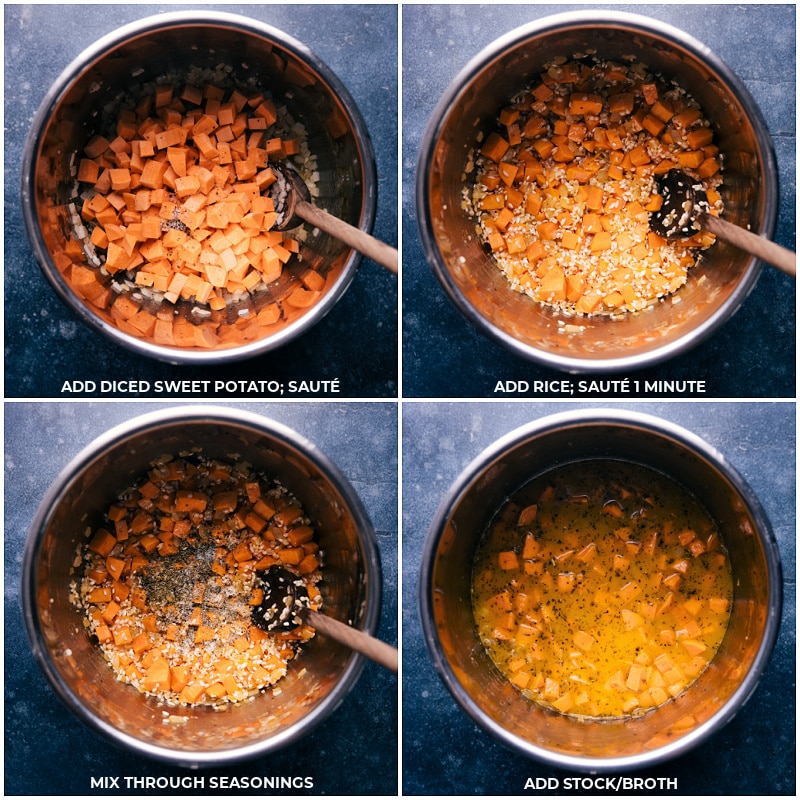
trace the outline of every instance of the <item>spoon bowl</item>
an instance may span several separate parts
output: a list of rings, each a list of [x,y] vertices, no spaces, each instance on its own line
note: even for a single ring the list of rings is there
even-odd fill
[[[294,630],[305,622],[321,633],[369,658],[392,672],[398,672],[398,654],[396,649],[358,629],[316,611],[312,606],[303,578],[278,564],[256,573],[257,586],[262,589],[262,600],[252,611],[253,623],[268,633]]]
[[[275,227],[280,231],[306,222],[336,238],[395,274],[398,272],[398,251],[366,232],[344,221],[312,203],[308,187],[300,174],[289,162],[281,164],[270,165],[276,179],[269,189],[278,217]]]
[[[662,199],[660,208],[650,214],[650,229],[667,240],[690,238],[702,229],[698,223],[700,213],[710,211],[706,194],[701,184],[694,181],[686,174],[678,170],[672,170],[655,178],[656,190]]]
[[[657,192],[662,198],[661,207],[650,215],[650,229],[667,240],[685,239],[705,230],[747,252],[760,258],[793,277],[796,273],[796,256],[793,252],[749,231],[712,214],[703,185],[679,170],[671,170],[655,179]]]

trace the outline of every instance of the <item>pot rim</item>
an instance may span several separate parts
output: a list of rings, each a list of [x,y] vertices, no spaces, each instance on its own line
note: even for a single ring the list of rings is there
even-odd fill
[[[24,625],[34,659],[52,688],[65,705],[85,724],[117,745],[152,759],[189,767],[220,765],[248,759],[280,749],[310,732],[337,708],[356,683],[365,664],[365,657],[353,651],[340,677],[329,693],[310,713],[288,728],[273,736],[250,744],[225,750],[185,750],[160,746],[124,733],[88,711],[65,682],[42,641],[37,605],[36,575],[43,535],[53,510],[69,490],[79,474],[110,449],[143,432],[174,425],[222,424],[275,438],[299,451],[327,477],[344,499],[356,522],[363,550],[366,591],[363,630],[374,636],[380,620],[382,585],[382,568],[375,530],[355,490],[339,469],[315,444],[284,424],[248,411],[210,405],[189,405],[155,411],[136,416],[110,429],[96,438],[71,459],[54,480],[40,502],[30,526],[23,551],[20,584],[20,598]]]
[[[554,353],[520,341],[486,319],[465,299],[446,267],[431,226],[430,189],[430,165],[446,120],[475,78],[484,68],[513,48],[533,38],[565,29],[621,27],[659,37],[684,50],[713,69],[743,108],[753,128],[766,175],[774,177],[772,181],[764,183],[764,212],[759,233],[772,240],[776,228],[779,203],[777,162],[770,133],[759,107],[741,80],[710,48],[689,34],[669,24],[650,17],[623,11],[589,11],[559,12],[522,25],[497,38],[471,59],[453,79],[435,107],[421,140],[416,163],[415,201],[418,231],[429,266],[449,299],[476,329],[515,354],[548,367],[571,373],[610,373],[649,367],[684,353],[710,336],[736,312],[755,286],[763,266],[761,261],[751,255],[735,289],[713,316],[675,341],[632,356],[592,359]]]
[[[351,126],[359,157],[363,179],[361,217],[357,226],[368,233],[373,229],[377,211],[377,166],[369,132],[354,99],[339,77],[307,46],[292,36],[271,25],[243,15],[220,11],[193,10],[172,12],[144,17],[116,28],[87,47],[65,67],[45,94],[34,116],[23,147],[20,175],[20,198],[24,226],[36,260],[43,274],[60,299],[83,323],[126,349],[171,364],[228,363],[250,358],[283,346],[327,315],[349,286],[362,259],[358,251],[352,250],[336,285],[308,312],[272,336],[242,345],[220,350],[187,350],[152,343],[127,334],[93,314],[69,287],[52,261],[37,221],[35,179],[36,164],[47,124],[60,101],[87,69],[131,39],[173,28],[213,26],[237,30],[275,43],[312,69],[341,104]]]
[[[467,716],[502,743],[526,756],[559,768],[569,768],[592,773],[638,769],[656,765],[685,753],[712,735],[732,719],[754,692],[773,651],[779,631],[783,604],[782,571],[780,552],[769,519],[754,492],[740,474],[718,450],[697,435],[674,423],[646,413],[598,408],[554,413],[512,430],[487,447],[466,466],[452,484],[438,507],[427,533],[421,554],[418,588],[418,605],[423,637],[429,657],[440,680]],[[432,594],[434,561],[446,521],[453,510],[481,477],[506,453],[527,441],[570,428],[596,426],[633,428],[674,442],[708,462],[731,483],[754,518],[767,565],[769,609],[762,639],[751,668],[723,707],[698,727],[671,743],[637,755],[609,758],[595,758],[560,754],[514,735],[486,715],[464,689],[441,649],[434,619]]]

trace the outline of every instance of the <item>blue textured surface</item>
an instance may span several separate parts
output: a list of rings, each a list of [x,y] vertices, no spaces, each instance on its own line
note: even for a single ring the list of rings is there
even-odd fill
[[[189,10],[190,6],[53,4],[5,6],[5,322],[6,397],[58,397],[64,380],[191,378],[235,379],[249,376],[279,380],[320,380],[340,378],[342,397],[395,397],[397,393],[397,277],[364,259],[348,291],[320,323],[285,347],[246,362],[223,367],[170,366],[133,354],[89,329],[57,298],[41,273],[30,249],[19,209],[19,172],[23,145],[34,114],[49,87],[64,68],[90,44],[121,25],[164,11]],[[378,170],[378,209],[373,234],[396,247],[397,243],[397,9],[393,6],[366,6],[259,4],[243,6],[203,5],[202,9],[237,12],[276,27],[305,44],[339,77],[359,108],[372,140]]]
[[[402,425],[403,479],[402,555],[403,577],[403,790],[405,794],[458,795],[523,795],[526,779],[575,777],[581,774],[556,770],[527,759],[497,743],[464,714],[434,672],[424,644],[416,604],[419,561],[427,529],[443,496],[469,462],[504,434],[542,416],[578,407],[574,403],[420,403],[404,404]],[[752,487],[770,520],[782,555],[784,578],[784,609],[778,641],[767,669],[750,701],[728,725],[683,757],[649,769],[630,773],[630,777],[677,778],[677,791],[652,793],[690,796],[795,794],[795,626],[796,622],[795,481],[795,407],[793,403],[635,403],[623,407],[673,421],[706,440],[722,454]]]
[[[398,574],[398,474],[397,403],[227,403],[263,413],[297,430],[320,447],[353,483],[377,530],[384,571],[384,600],[379,635],[397,641],[398,591],[402,579],[403,701],[403,793],[410,795],[523,795],[526,778],[568,776],[523,758],[495,742],[464,715],[436,676],[422,641],[417,609],[417,574],[424,535],[443,495],[469,461],[504,433],[539,416],[577,406],[560,402],[477,403],[464,400],[490,396],[497,380],[559,379],[563,375],[515,357],[474,330],[445,297],[424,259],[414,218],[413,187],[417,149],[434,106],[459,69],[500,34],[544,15],[598,5],[503,5],[415,4],[401,8],[403,36],[402,226],[403,240],[403,393],[405,398],[454,398],[453,402],[408,401],[403,404],[402,577]],[[31,255],[19,212],[18,175],[23,143],[39,101],[58,74],[89,43],[128,21],[189,6],[129,5],[11,5],[5,7],[5,394],[7,398],[59,397],[63,379],[340,379],[347,397],[397,397],[397,279],[369,262],[363,263],[350,289],[324,321],[280,352],[224,368],[171,367],[130,354],[84,327],[54,296]],[[22,626],[19,608],[19,571],[24,537],[42,495],[63,466],[95,436],[133,415],[174,403],[5,403],[5,790],[7,795],[90,795],[90,775],[174,776],[191,774],[127,755],[86,729],[57,699],[34,664]],[[795,795],[796,465],[794,402],[668,403],[658,401],[625,405],[680,423],[718,448],[751,484],[770,518],[782,553],[785,591],[781,634],[763,680],[744,710],[725,728],[686,757],[633,776],[677,778],[679,795]],[[375,147],[379,176],[378,237],[397,244],[397,5],[215,5],[202,7],[244,13],[280,28],[308,45],[342,80],[361,109]],[[736,72],[758,102],[772,135],[780,172],[781,198],[777,242],[795,248],[796,5],[656,5],[617,7],[667,21],[703,41]],[[234,776],[312,775],[315,795],[392,795],[398,793],[397,679],[370,663],[341,707],[301,744],[277,755],[203,773]],[[628,378],[707,380],[711,398],[795,398],[795,283],[774,270],[765,269],[751,297],[721,331],[685,356]]]
[[[91,795],[99,792],[90,788],[90,778],[106,775],[141,777],[185,776],[199,773],[158,764],[119,750],[87,728],[59,701],[34,662],[22,624],[19,602],[20,563],[25,536],[41,497],[64,466],[94,438],[119,423],[165,404],[137,403],[18,403],[6,403],[5,412],[5,632],[5,795]],[[397,677],[368,662],[359,679],[342,704],[308,736],[279,753],[231,766],[200,771],[207,776],[249,777],[266,776],[311,776],[315,785],[305,794],[397,794]],[[237,406],[281,422],[313,442],[339,468],[361,499],[376,531],[382,564],[384,593],[379,637],[397,643],[397,415],[394,403],[346,404],[308,402],[299,404],[241,404]],[[242,793],[269,794],[269,790],[259,791]],[[159,791],[136,794],[173,794]]]
[[[559,372],[515,356],[474,329],[444,294],[428,265],[419,240],[414,207],[414,185],[417,151],[434,107],[459,71],[475,56],[499,36],[519,26],[554,13],[602,8],[587,4],[452,5],[409,5],[403,8],[403,93],[402,230],[404,247],[403,318],[403,390],[406,397],[491,397],[497,380],[536,380],[560,377]],[[780,181],[780,206],[776,242],[795,249],[795,5],[655,4],[601,7],[637,13],[674,25],[708,46],[739,76],[759,106],[774,141]],[[707,397],[795,397],[795,281],[772,268],[765,268],[753,292],[732,319],[698,347],[660,366],[626,374],[628,378],[707,380]]]

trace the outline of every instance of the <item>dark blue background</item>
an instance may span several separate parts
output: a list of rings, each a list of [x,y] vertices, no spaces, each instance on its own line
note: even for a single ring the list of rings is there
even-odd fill
[[[239,364],[211,367],[166,365],[130,352],[86,327],[55,295],[40,271],[28,244],[19,208],[19,172],[23,145],[34,114],[47,90],[63,69],[91,43],[123,24],[165,11],[190,10],[193,6],[131,5],[17,5],[5,7],[5,395],[11,397],[59,397],[64,380],[75,380],[189,378],[233,379],[247,377],[281,380],[341,379],[340,397],[396,397],[398,390],[397,277],[367,259],[363,260],[347,292],[321,322],[285,347]],[[291,4],[199,5],[204,10],[219,10],[246,15],[280,29],[306,45],[340,78],[361,112],[375,149],[378,177],[378,209],[373,234],[396,247],[397,243],[397,7],[389,6],[295,5]]]
[[[785,247],[795,248],[795,91],[795,5],[737,5],[662,4],[617,6],[532,4],[506,5],[411,5],[403,7],[403,203],[402,220],[404,251],[403,310],[403,388],[405,397],[492,397],[497,380],[533,380],[559,377],[561,373],[518,357],[477,331],[447,298],[428,266],[418,236],[414,207],[414,185],[417,151],[434,107],[459,71],[488,44],[514,28],[550,14],[573,10],[611,8],[653,17],[685,31],[713,50],[740,78],[759,105],[773,139],[779,168],[780,206],[776,240]],[[661,365],[617,377],[706,380],[706,397],[795,397],[795,280],[770,267],[765,267],[753,292],[733,318],[695,349]]]
[[[423,538],[441,497],[468,461],[505,432],[533,418],[576,405],[561,403],[471,403],[458,400],[491,396],[496,380],[563,378],[561,374],[518,359],[476,332],[447,300],[427,266],[419,244],[413,209],[413,182],[417,148],[432,109],[455,74],[486,44],[517,25],[551,13],[598,5],[411,5],[403,7],[403,273],[403,554],[403,793],[410,795],[522,794],[526,778],[568,775],[526,760],[497,744],[464,716],[434,673],[423,644],[417,613],[416,580]],[[341,379],[344,396],[367,398],[397,398],[397,280],[365,260],[349,290],[326,319],[286,349],[227,368],[171,367],[129,353],[81,325],[50,291],[31,254],[19,214],[18,173],[23,143],[38,103],[59,72],[87,45],[117,26],[152,13],[190,7],[128,5],[7,6],[4,10],[6,55],[5,240],[6,398],[58,397],[64,379]],[[162,404],[5,402],[5,637],[6,794],[88,794],[89,775],[163,775],[184,773],[119,752],[83,726],[62,706],[34,665],[21,624],[17,600],[23,538],[43,492],[74,453],[111,425]],[[679,795],[795,794],[795,403],[634,403],[628,406],[679,422],[717,446],[751,484],[771,518],[784,562],[785,602],[780,639],[764,678],[745,709],[724,729],[688,756],[641,774],[679,778]],[[379,205],[375,233],[394,245],[397,241],[397,5],[228,5],[203,7],[238,12],[272,23],[307,44],[343,81],[360,107],[375,146],[379,176]],[[671,22],[707,44],[736,71],[760,105],[774,139],[782,193],[777,241],[793,249],[795,218],[795,5],[661,5],[619,7]],[[316,782],[311,794],[397,794],[397,679],[369,664],[343,706],[306,740],[282,754],[205,774],[266,775],[312,774]],[[384,570],[384,603],[380,636],[397,641],[398,545],[397,532],[397,403],[246,404],[293,427],[319,445],[353,483],[377,529]],[[710,397],[795,398],[795,282],[766,267],[752,296],[726,326],[688,355],[629,378],[708,380]],[[412,398],[436,398],[454,398],[454,402],[434,403]]]
[[[416,601],[419,559],[427,529],[443,496],[469,462],[501,436],[544,415],[580,407],[570,403],[434,403],[405,403],[402,427],[403,477],[402,558],[403,576],[403,791],[409,795],[522,795],[527,778],[579,776],[526,759],[494,741],[462,712],[434,671],[423,642]],[[770,521],[782,555],[784,578],[784,609],[778,641],[769,665],[749,702],[728,725],[691,752],[676,760],[628,775],[677,779],[677,792],[649,792],[653,795],[762,795],[795,794],[795,632],[796,628],[795,403],[701,403],[608,404],[654,415],[683,426],[719,450],[755,491]]]
[[[35,665],[22,624],[19,602],[20,564],[25,536],[41,497],[68,461],[97,436],[127,419],[165,405],[154,403],[40,403],[17,402],[5,404],[5,691],[5,794],[10,795],[175,794],[182,792],[90,791],[90,777],[119,776],[312,776],[314,789],[288,794],[380,795],[397,794],[398,677],[371,663],[366,663],[361,676],[338,709],[306,737],[275,754],[230,766],[194,771],[170,767],[123,752],[86,727],[62,704]],[[394,403],[238,404],[288,426],[319,447],[352,484],[376,530],[383,571],[383,603],[378,636],[393,644],[397,644],[397,506],[397,413]],[[272,794],[271,790],[234,791],[207,794]]]

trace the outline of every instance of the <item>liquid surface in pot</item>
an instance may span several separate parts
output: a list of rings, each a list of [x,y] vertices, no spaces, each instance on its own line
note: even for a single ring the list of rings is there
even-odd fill
[[[710,515],[693,496],[669,478],[641,466],[609,459],[569,464],[539,476],[510,498],[494,517],[481,541],[473,565],[472,586],[473,612],[479,635],[492,660],[513,685],[536,702],[565,714],[588,717],[623,717],[641,714],[678,696],[706,669],[720,645],[729,620],[732,597],[731,567],[724,545]]]

